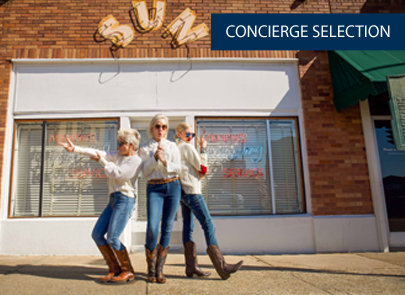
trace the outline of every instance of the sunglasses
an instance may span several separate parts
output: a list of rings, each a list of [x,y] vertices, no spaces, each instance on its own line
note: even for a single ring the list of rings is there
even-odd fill
[[[124,144],[128,144],[128,142],[124,141],[122,142],[118,142],[117,146],[118,144],[118,148],[119,147],[123,146]]]
[[[190,132],[186,133],[186,137],[190,137],[190,135],[193,139],[195,137],[195,133],[188,133]]]
[[[153,126],[158,130],[161,129],[166,130],[167,129],[167,125],[157,125]]]

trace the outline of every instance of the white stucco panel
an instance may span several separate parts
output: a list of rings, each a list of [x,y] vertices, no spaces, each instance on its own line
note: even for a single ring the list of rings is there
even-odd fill
[[[14,114],[88,112],[179,110],[297,110],[299,106],[299,85],[296,61],[280,62],[266,60],[251,62],[247,61],[181,60],[158,60],[116,60],[81,61],[75,60],[71,62],[53,61],[16,61],[14,68],[16,75],[14,106]]]
[[[85,63],[83,64],[43,65],[18,65],[14,109],[15,113],[25,113],[91,111],[108,111],[134,109],[156,108],[155,98],[156,94],[156,74],[140,66],[129,70],[117,64],[108,64],[98,65]]]
[[[295,64],[256,63],[232,64],[220,62],[208,64],[188,62],[190,63],[180,63],[175,66],[171,64],[158,73],[158,108],[163,109],[172,109],[174,105],[179,109],[201,109],[205,110],[216,109],[240,109],[249,110],[266,109],[270,110],[279,109],[298,109],[297,101],[299,98],[297,94],[298,83]]]

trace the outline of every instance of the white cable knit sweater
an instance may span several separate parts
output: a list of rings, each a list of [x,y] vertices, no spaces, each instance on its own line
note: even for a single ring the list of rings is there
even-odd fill
[[[93,157],[97,156],[96,151],[101,155],[99,162],[104,168],[105,173],[108,178],[108,189],[110,194],[118,191],[129,197],[135,198],[137,191],[137,179],[142,167],[142,160],[138,155],[130,156],[123,156],[118,153],[118,151],[108,152],[98,150],[90,148],[84,148],[77,146],[75,146],[74,152],[89,157]]]
[[[179,148],[181,156],[181,161],[182,169],[180,175],[180,179],[183,191],[187,194],[201,194],[201,174],[198,172],[201,171],[201,165],[207,167],[207,154],[199,154],[193,145],[184,142],[181,140],[177,142],[177,147]]]

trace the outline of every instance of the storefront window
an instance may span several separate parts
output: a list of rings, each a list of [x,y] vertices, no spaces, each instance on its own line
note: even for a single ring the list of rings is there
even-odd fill
[[[118,127],[118,119],[112,120],[49,121],[29,122],[20,121],[16,123],[16,133],[13,160],[13,178],[11,212],[11,216],[18,217],[67,216],[95,216],[100,214],[108,201],[108,193],[107,180],[103,169],[97,162],[78,154],[66,152],[57,142],[66,142],[66,138],[70,139],[75,145],[94,148],[107,151],[116,150],[116,139]]]
[[[278,214],[304,213],[302,181],[299,148],[297,137],[296,119],[270,119],[266,120],[232,119],[197,119],[197,133],[199,137],[205,130],[208,143],[207,152],[208,156],[209,170],[208,176],[203,180],[202,192],[212,215],[221,216],[229,215],[238,216]]]

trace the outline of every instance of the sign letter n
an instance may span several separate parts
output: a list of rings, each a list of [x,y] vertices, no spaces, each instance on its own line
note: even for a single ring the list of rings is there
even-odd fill
[[[173,36],[175,42],[177,47],[181,46],[181,45],[192,42],[208,35],[209,31],[208,27],[203,23],[199,25],[192,29],[191,28],[196,18],[195,13],[191,9],[187,8],[164,30],[172,36]]]

